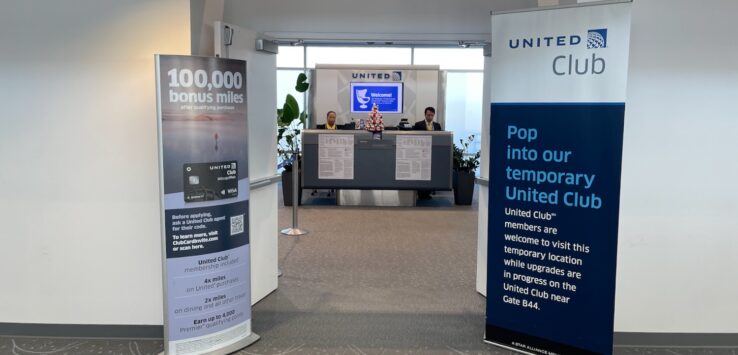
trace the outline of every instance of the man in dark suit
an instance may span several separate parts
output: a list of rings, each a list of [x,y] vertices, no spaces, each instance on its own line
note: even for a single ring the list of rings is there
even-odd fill
[[[442,131],[442,126],[438,123],[433,121],[435,116],[436,110],[432,107],[426,107],[424,112],[425,118],[424,120],[416,122],[413,127],[413,130],[428,131]],[[431,199],[431,194],[434,192],[430,190],[417,190],[417,194],[419,199],[423,200],[427,200]]]
[[[440,131],[442,131],[442,128],[440,124],[436,122],[433,122],[436,112],[433,107],[426,107],[424,112],[425,120],[419,121],[414,124],[413,129],[414,130]]]

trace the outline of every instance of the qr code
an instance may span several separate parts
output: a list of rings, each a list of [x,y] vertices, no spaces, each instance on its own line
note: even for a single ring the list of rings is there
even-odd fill
[[[230,221],[230,235],[234,235],[239,234],[244,232],[244,214],[243,214],[235,216],[231,216]]]

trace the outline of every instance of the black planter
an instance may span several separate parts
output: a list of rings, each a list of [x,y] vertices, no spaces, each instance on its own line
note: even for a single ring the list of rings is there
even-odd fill
[[[473,199],[475,175],[474,172],[453,171],[453,181],[454,199],[456,205],[471,205]]]
[[[290,170],[284,170],[281,175],[282,183],[282,187],[284,206],[292,206],[293,197],[292,193],[293,187],[292,178],[294,173]],[[299,205],[302,205],[302,189],[301,184],[298,183],[299,187],[298,196]],[[302,178],[301,177],[301,173],[302,172],[298,171],[298,179]]]

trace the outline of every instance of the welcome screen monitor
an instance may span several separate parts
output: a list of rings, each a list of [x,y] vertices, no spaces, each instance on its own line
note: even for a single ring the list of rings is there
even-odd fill
[[[371,112],[374,102],[378,105],[379,112],[384,113],[403,113],[403,83],[377,83],[353,82],[350,84],[351,90],[351,112],[356,113]]]

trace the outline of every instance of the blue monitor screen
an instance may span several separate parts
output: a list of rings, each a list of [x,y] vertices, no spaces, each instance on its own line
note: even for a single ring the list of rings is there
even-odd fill
[[[371,112],[373,104],[377,104],[380,113],[403,113],[403,83],[369,83],[357,82],[351,84],[351,113]]]

